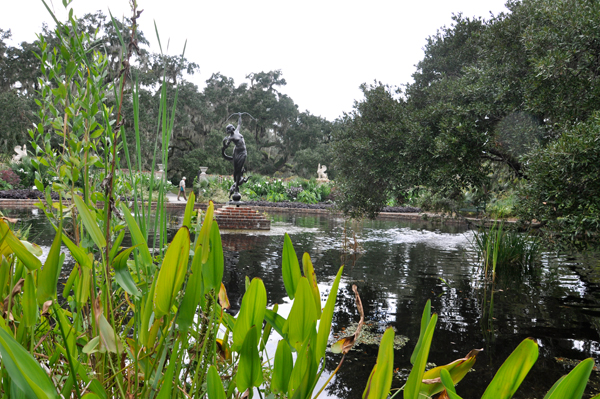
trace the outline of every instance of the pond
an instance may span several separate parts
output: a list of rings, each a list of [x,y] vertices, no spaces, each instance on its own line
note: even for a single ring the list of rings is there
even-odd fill
[[[367,342],[356,346],[348,355],[337,375],[320,397],[361,398],[377,354],[377,346],[367,343],[374,340],[389,326],[394,327],[397,334],[408,338],[408,342],[395,351],[393,389],[404,384],[410,370],[409,359],[419,334],[421,313],[427,300],[432,299],[432,309],[439,317],[428,361],[440,366],[463,357],[472,349],[484,348],[473,368],[456,389],[465,398],[479,398],[502,363],[524,338],[537,338],[540,350],[539,358],[514,398],[542,398],[555,381],[572,369],[574,360],[600,356],[600,255],[593,253],[570,255],[544,254],[536,269],[526,274],[507,274],[498,278],[493,297],[493,313],[489,313],[489,289],[484,289],[479,263],[471,245],[473,232],[461,226],[433,225],[427,222],[377,221],[346,222],[341,218],[329,215],[309,216],[291,214],[272,215],[272,230],[264,233],[222,235],[226,265],[224,281],[234,312],[240,307],[245,276],[261,278],[265,284],[270,304],[280,303],[283,310],[288,302],[281,275],[281,257],[284,233],[289,232],[299,257],[307,251],[313,260],[323,303],[340,265],[345,267],[333,321],[333,335],[339,337],[348,336],[359,319],[351,286],[356,284],[364,306],[366,325],[364,337]],[[46,247],[50,246],[54,231],[35,210],[6,210],[7,215],[21,218],[32,227],[32,241]],[[593,371],[585,398],[600,390],[600,376]],[[340,361],[341,355],[328,353],[326,370],[330,374]],[[169,225],[174,228],[181,224],[182,212],[170,212]]]

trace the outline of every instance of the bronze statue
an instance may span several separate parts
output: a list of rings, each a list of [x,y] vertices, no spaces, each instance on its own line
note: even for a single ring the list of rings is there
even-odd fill
[[[237,114],[238,116],[238,124],[236,128],[230,123],[226,128],[226,132],[229,134],[223,140],[222,154],[225,159],[233,161],[234,170],[233,177],[234,182],[229,191],[229,198],[238,201],[242,198],[239,192],[239,187],[244,183],[248,181],[249,177],[244,178],[243,175],[246,171],[244,166],[247,156],[247,152],[244,139],[240,132],[242,123],[242,115],[248,113],[233,113],[230,117]],[[232,141],[235,146],[232,157],[228,155],[224,152],[229,146]]]

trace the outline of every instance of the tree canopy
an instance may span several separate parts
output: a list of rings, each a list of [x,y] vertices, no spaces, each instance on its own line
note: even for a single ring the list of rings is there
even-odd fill
[[[452,24],[428,38],[423,59],[418,63],[413,82],[407,84],[402,92],[380,83],[363,87],[364,99],[356,102],[353,111],[345,116],[342,124],[334,129],[335,165],[339,182],[344,188],[343,208],[357,214],[376,215],[389,199],[401,196],[412,187],[424,186],[450,197],[468,189],[489,187],[494,171],[500,167],[508,169],[517,180],[529,179],[529,190],[538,190],[539,198],[548,196],[539,171],[534,172],[534,160],[543,155],[547,159],[557,154],[558,143],[587,128],[596,139],[595,122],[586,123],[600,108],[600,29],[600,3],[583,0],[510,0],[507,4],[508,11],[485,20],[454,15]],[[540,220],[544,215],[532,211],[527,217]],[[557,158],[544,164],[554,168],[560,163]]]

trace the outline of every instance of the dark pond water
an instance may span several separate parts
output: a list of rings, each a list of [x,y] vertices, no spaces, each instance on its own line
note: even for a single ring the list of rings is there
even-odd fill
[[[271,304],[279,303],[284,312],[288,302],[281,276],[281,256],[284,232],[289,232],[299,256],[308,251],[313,260],[324,304],[334,277],[340,265],[346,264],[334,319],[333,333],[342,337],[359,319],[351,287],[356,283],[364,306],[368,336],[378,337],[388,325],[394,327],[398,335],[409,337],[408,344],[395,351],[394,367],[397,371],[392,388],[403,386],[410,369],[409,359],[418,337],[421,313],[427,300],[432,299],[432,309],[439,317],[428,362],[442,365],[464,356],[473,348],[484,348],[473,369],[458,386],[457,391],[465,398],[479,398],[502,363],[523,339],[530,337],[538,339],[540,353],[538,360],[514,398],[542,398],[555,381],[572,369],[569,362],[555,359],[581,360],[588,357],[600,358],[600,256],[593,254],[561,255],[546,252],[534,272],[523,274],[509,273],[498,278],[493,297],[493,314],[489,313],[490,290],[483,288],[479,264],[471,246],[472,232],[461,227],[390,221],[370,221],[346,223],[340,217],[287,215],[273,215],[272,230],[268,233],[222,235],[227,267],[224,280],[233,308],[239,308],[244,288],[245,276],[263,278]],[[377,354],[377,345],[361,344],[351,351],[337,375],[323,393],[334,398],[360,398]],[[32,227],[32,241],[49,246],[54,232],[42,219],[28,211],[5,211],[5,214],[24,218]],[[600,391],[600,376],[594,370],[584,398]],[[341,356],[328,353],[327,372],[334,371]],[[345,253],[344,236],[350,240],[347,248],[357,242],[360,255]],[[172,213],[169,224],[175,228],[180,224],[181,214]]]

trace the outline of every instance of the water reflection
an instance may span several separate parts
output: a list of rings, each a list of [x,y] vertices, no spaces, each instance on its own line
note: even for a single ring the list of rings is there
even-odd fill
[[[480,278],[479,265],[470,244],[472,233],[459,226],[442,226],[416,222],[376,221],[345,223],[343,219],[329,216],[281,215],[273,216],[271,232],[244,234],[222,234],[226,266],[224,281],[233,309],[239,309],[246,276],[263,278],[270,304],[288,302],[281,276],[281,257],[284,232],[289,232],[299,257],[306,251],[312,256],[324,301],[338,268],[345,262],[344,275],[333,320],[334,333],[344,336],[344,329],[359,319],[350,285],[356,284],[362,299],[367,323],[381,334],[388,325],[412,340],[404,347],[395,351],[394,368],[398,370],[392,386],[397,389],[403,385],[410,369],[409,359],[419,332],[420,315],[427,300],[432,299],[432,310],[440,315],[428,361],[441,365],[462,357],[474,348],[484,348],[474,368],[459,385],[458,392],[464,397],[480,397],[502,363],[523,339],[534,336],[539,342],[541,355],[514,398],[542,397],[555,381],[571,369],[554,358],[581,359],[600,356],[600,267],[598,254],[564,255],[544,254],[539,267],[526,274],[507,271],[499,272],[495,286],[486,288]],[[337,398],[360,398],[377,354],[377,347],[361,344],[349,353],[341,369],[324,393]],[[32,224],[33,240],[49,247],[54,231],[38,216],[25,212],[12,212],[11,216],[21,216]],[[600,379],[597,372],[593,372],[586,396],[598,390]],[[328,353],[326,370],[331,373],[337,365],[341,356]],[[169,226],[177,227],[183,215],[175,212],[170,215]],[[356,247],[358,254],[343,253]]]

